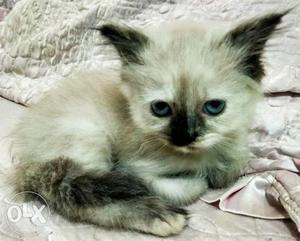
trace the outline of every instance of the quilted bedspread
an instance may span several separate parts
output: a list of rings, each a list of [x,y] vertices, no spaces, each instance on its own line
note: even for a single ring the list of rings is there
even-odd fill
[[[112,47],[105,45],[99,33],[88,29],[107,21],[123,22],[132,25],[145,26],[175,19],[191,18],[197,21],[209,20],[228,21],[247,18],[272,11],[295,7],[284,19],[282,32],[270,41],[265,57],[267,74],[262,83],[266,98],[258,105],[256,117],[249,140],[252,156],[244,176],[233,186],[225,190],[210,191],[201,198],[212,206],[199,202],[190,208],[198,214],[198,209],[207,210],[217,207],[221,210],[253,217],[241,217],[244,222],[262,222],[258,225],[279,224],[274,221],[260,221],[256,218],[271,219],[280,219],[291,218],[300,230],[300,179],[298,170],[300,154],[300,0],[265,0],[261,1],[253,0],[246,1],[234,0],[219,1],[215,0],[109,0],[20,0],[0,24],[0,95],[21,104],[30,105],[36,101],[59,81],[70,73],[81,69],[92,70],[104,67],[119,68],[119,59]],[[206,232],[216,232],[219,236],[207,235],[205,240],[240,240],[258,240],[257,235],[252,234],[230,232],[222,235],[222,229],[215,228],[227,218],[235,220],[231,214],[223,212],[224,219],[218,220],[203,218],[193,218],[188,231],[183,236],[169,240],[203,240],[193,231],[201,229],[202,234]],[[100,240],[110,240],[106,237],[116,237],[111,240],[129,240],[131,234],[125,233],[122,239],[118,238],[114,232],[102,231],[90,227],[83,230],[90,230]],[[48,230],[48,235],[54,232],[57,237],[67,237],[65,232],[62,236],[56,235],[63,232],[58,223],[67,222],[57,217],[53,225],[55,231]],[[261,236],[275,240],[284,240],[293,239],[275,232],[267,236],[261,232]],[[53,238],[48,240],[75,240],[77,226],[73,223],[70,227],[70,238]],[[152,240],[147,236],[134,236],[140,240]],[[88,238],[79,240],[95,240],[84,232]],[[261,227],[257,227],[256,234]]]

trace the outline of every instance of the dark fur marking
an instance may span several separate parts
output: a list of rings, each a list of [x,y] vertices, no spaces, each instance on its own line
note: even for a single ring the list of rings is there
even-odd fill
[[[179,146],[184,146],[190,144],[195,141],[198,136],[202,135],[202,131],[204,127],[204,122],[200,117],[196,116],[191,116],[186,113],[186,110],[183,110],[179,112],[171,119],[170,126],[170,130],[171,142],[176,145]]]
[[[197,137],[203,134],[204,128],[204,122],[203,118],[199,115],[198,110],[188,110],[187,105],[188,97],[189,93],[188,92],[189,88],[188,83],[188,78],[186,74],[182,74],[178,82],[179,84],[177,87],[177,98],[175,102],[176,104],[176,110],[172,118],[171,118],[168,133],[170,137],[170,141],[177,146],[185,146],[190,144],[195,141]]]
[[[244,73],[256,81],[260,81],[264,75],[264,69],[263,64],[261,58],[262,53],[265,47],[266,42],[275,31],[278,24],[280,24],[283,16],[287,14],[287,12],[282,13],[271,14],[267,15],[255,20],[251,20],[239,26],[230,32],[226,37],[231,46],[239,48],[245,48],[246,52],[245,56],[242,56],[239,66]]]
[[[107,24],[97,28],[102,35],[109,39],[110,43],[114,45],[118,52],[122,60],[123,64],[134,63],[139,64],[143,64],[143,60],[139,56],[140,51],[147,45],[149,41],[147,37],[142,33],[128,27],[123,27],[111,24]]]
[[[71,160],[63,158],[61,158],[45,163],[32,163],[27,168],[31,170],[34,174],[33,176],[29,176],[21,181],[17,184],[17,191],[33,191],[41,194],[47,197],[51,196],[52,203],[59,203],[64,202],[70,205],[77,205],[81,206],[86,205],[95,205],[114,200],[125,200],[134,198],[138,196],[143,196],[150,195],[150,191],[141,179],[127,173],[114,170],[110,172],[101,175],[96,173],[89,172],[85,172]]]
[[[195,177],[197,173],[196,171],[188,170],[186,171],[177,172],[171,173],[166,173],[159,175],[162,177],[170,178],[174,178],[185,177],[183,178]]]
[[[148,188],[144,185],[143,181],[138,178],[131,175],[116,171],[107,173],[101,176],[97,176],[92,174],[84,174],[73,179],[65,179],[62,184],[68,185],[69,189],[68,192],[64,192],[64,196],[70,197],[70,201],[71,200],[78,205],[95,205],[99,203],[105,202],[108,200],[124,200],[131,199],[137,197],[146,196],[150,194]]]

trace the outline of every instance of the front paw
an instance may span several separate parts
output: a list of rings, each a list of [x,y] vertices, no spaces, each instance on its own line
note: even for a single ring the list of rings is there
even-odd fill
[[[184,229],[187,224],[188,220],[188,215],[187,211],[181,208],[174,207],[164,203],[157,199],[158,200],[153,200],[149,202],[146,206],[146,213],[143,225],[139,227],[140,231],[158,236],[165,237],[178,234]]]
[[[187,224],[187,215],[185,214],[174,212],[169,212],[168,214],[160,215],[160,217],[153,220],[152,225],[151,223],[149,232],[155,235],[164,237],[177,234],[181,232]]]

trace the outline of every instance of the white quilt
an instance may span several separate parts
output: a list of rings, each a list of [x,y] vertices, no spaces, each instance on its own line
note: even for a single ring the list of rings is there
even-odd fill
[[[0,24],[0,95],[26,105],[34,101],[58,81],[75,70],[84,69],[94,69],[103,66],[118,65],[117,57],[110,47],[104,45],[99,33],[87,29],[90,27],[99,25],[104,21],[113,21],[136,25],[146,25],[173,19],[192,18],[198,21],[205,20],[215,20],[228,21],[247,18],[274,11],[295,7],[299,0],[266,0],[262,1],[252,0],[247,1],[233,0],[151,0],[20,0],[6,19]],[[268,75],[264,82],[265,92],[292,91],[300,92],[300,67],[299,63],[300,55],[300,3],[285,19],[283,34],[279,35],[270,42],[270,47],[266,57],[268,68]]]

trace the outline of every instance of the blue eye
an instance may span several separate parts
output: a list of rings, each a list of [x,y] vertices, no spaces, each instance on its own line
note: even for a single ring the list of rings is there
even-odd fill
[[[226,106],[226,102],[223,100],[218,99],[214,99],[206,102],[203,107],[203,112],[207,114],[212,116],[216,116],[220,114],[224,111]]]
[[[153,114],[154,115],[158,117],[167,117],[171,115],[172,115],[172,110],[169,104],[168,103],[163,101],[158,100],[156,101],[151,102],[151,110]]]

